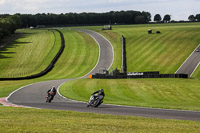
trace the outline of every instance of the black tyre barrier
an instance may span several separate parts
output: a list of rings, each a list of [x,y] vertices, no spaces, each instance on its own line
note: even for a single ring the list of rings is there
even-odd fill
[[[102,74],[97,73],[94,75],[92,75],[92,78],[105,79],[117,79],[132,78],[188,78],[188,74],[159,74],[159,72],[157,71],[155,72],[136,72],[125,74],[121,73],[117,75],[114,76]]]
[[[37,74],[32,75],[23,77],[7,78],[0,78],[0,81],[7,80],[21,80],[32,79],[40,77],[45,75],[52,70],[55,64],[61,55],[64,50],[65,46],[65,42],[64,37],[62,33],[62,32],[57,29],[51,29],[49,30],[54,30],[58,32],[60,34],[61,40],[61,45],[60,49],[56,55],[51,62],[50,65],[48,65],[46,69]]]

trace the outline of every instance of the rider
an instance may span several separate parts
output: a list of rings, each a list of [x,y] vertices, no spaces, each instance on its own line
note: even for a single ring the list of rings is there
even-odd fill
[[[53,95],[52,96],[52,101],[54,97],[55,96],[57,91],[55,87],[56,86],[52,86],[52,88],[47,91],[49,97],[49,95]],[[51,94],[51,93],[52,93],[53,94]]]
[[[104,90],[101,88],[101,89],[93,93],[92,95],[94,95],[98,93],[98,95],[99,99],[103,99],[105,96]]]
[[[91,94],[95,97],[96,97],[98,96],[101,101],[103,102],[103,99],[105,96],[104,90],[101,88],[100,90],[96,91],[93,93]],[[91,103],[90,103],[86,106],[89,107]],[[95,94],[99,94],[96,96],[95,95]]]

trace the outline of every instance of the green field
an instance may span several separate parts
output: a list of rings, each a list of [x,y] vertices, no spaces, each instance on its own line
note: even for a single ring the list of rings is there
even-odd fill
[[[141,25],[113,26],[113,31],[105,31],[99,30],[103,27],[86,27],[102,34],[112,42],[115,54],[115,59],[112,68],[120,68],[121,60],[121,35],[123,34],[127,40],[128,71],[159,71],[162,73],[174,73],[200,42],[200,27],[199,23],[191,23],[187,24],[171,24]],[[148,118],[121,116],[104,115],[88,113],[84,113],[38,109],[13,108],[0,106],[0,130],[3,132],[93,132],[101,126],[102,132],[194,132],[200,132],[200,122],[187,121],[167,120]],[[200,66],[191,79],[145,79],[111,80],[85,79],[75,80],[64,84],[61,88],[61,93],[69,98],[84,101],[88,101],[92,92],[101,88],[105,89],[106,96],[104,102],[106,103],[146,107],[164,108],[188,110],[200,110],[200,84],[199,80],[200,76]],[[39,72],[52,60],[60,47],[60,38],[58,33],[54,34],[46,30],[19,30],[16,32],[26,32],[22,36],[7,46],[4,50],[0,50],[0,77],[8,77],[23,76]],[[83,76],[89,72],[96,64],[98,56],[98,47],[94,40],[86,34],[75,31],[68,28],[60,29],[64,35],[66,47],[63,53],[52,71],[46,75],[37,79],[18,81],[0,81],[0,97],[7,97],[13,91],[25,85],[46,80],[68,78],[75,78]],[[160,30],[162,34],[156,34],[148,35],[146,31],[150,29]],[[55,126],[54,131],[50,130],[53,124]],[[33,57],[33,54],[38,54],[38,57]],[[59,45],[54,46],[54,41]],[[21,66],[27,67],[21,70]],[[42,45],[43,50],[39,49]]]
[[[55,79],[74,78],[81,77],[87,74],[93,69],[97,62],[99,54],[99,51],[98,46],[94,40],[88,35],[81,32],[73,31],[75,30],[66,29],[62,29],[61,31],[64,35],[66,45],[65,49],[57,63],[55,65],[54,69],[49,73],[43,77],[40,78],[42,79]]]
[[[107,80],[105,79],[79,79],[81,80],[76,80],[65,83],[60,89],[61,94],[69,98],[74,100],[83,101],[87,102],[89,98],[93,92],[102,88],[104,89],[106,95],[103,103],[112,104],[135,106],[157,108],[178,109],[183,110],[195,110],[200,111],[200,84],[199,80],[189,79],[116,79]]]
[[[101,33],[113,43],[115,54],[115,58],[113,66],[114,70],[116,67],[120,68],[121,64],[121,57],[119,53],[121,53],[121,38],[122,34],[126,39],[127,45],[127,66],[129,72],[152,71],[160,71],[160,73],[175,73],[176,71],[185,60],[200,43],[200,27],[199,23],[190,23],[186,24],[155,24],[139,25],[113,26],[113,31],[101,31],[101,27],[95,28],[89,28]],[[160,31],[162,34],[148,34],[147,31],[148,29],[152,29],[155,31]],[[196,76],[199,77],[200,75]]]
[[[20,77],[26,76],[38,73],[45,69],[50,63],[57,53],[61,45],[59,40],[60,40],[58,32],[53,32],[45,30],[30,30],[25,29],[21,30],[18,30],[16,35],[21,34],[19,38],[10,43],[1,49],[0,50],[0,76],[1,78]]]
[[[1,52],[0,57],[1,55],[0,62],[0,78],[15,77],[20,77],[38,73],[45,69],[48,66],[55,56],[60,48],[61,42],[60,36],[58,32],[54,31],[54,35],[52,32],[45,30],[18,30],[17,32],[22,34],[20,38],[11,43],[0,50]],[[98,59],[99,53],[98,47],[93,39],[89,35],[71,30],[67,29],[60,29],[64,35],[66,46],[60,58],[56,64],[54,69],[47,75],[41,78],[43,80],[67,78],[75,78],[83,76],[90,72],[96,64]]]
[[[14,133],[12,132],[19,133],[23,132],[30,133],[34,132],[41,133],[72,133],[91,133],[95,132],[106,133],[110,132],[123,133],[128,133],[137,132],[144,133],[148,132],[157,133],[177,132],[186,133],[190,132],[194,133],[198,133],[200,130],[200,122],[190,121],[168,120],[148,118],[137,117],[125,116],[119,116],[98,114],[86,113],[81,113],[69,111],[63,111],[40,109],[26,109],[20,108],[0,107],[0,129],[2,133]]]

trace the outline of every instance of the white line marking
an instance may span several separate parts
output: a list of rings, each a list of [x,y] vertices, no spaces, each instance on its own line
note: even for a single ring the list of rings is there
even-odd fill
[[[200,61],[197,66],[196,66],[194,70],[190,76],[191,77],[196,70],[200,64]]]
[[[111,42],[101,34],[97,32],[94,33],[96,33],[103,37],[106,41],[107,40],[110,45],[111,45],[113,56],[112,62],[108,69],[109,70],[113,63],[114,59],[114,49]],[[93,32],[94,32],[94,31],[93,30]]]
[[[98,44],[99,50],[99,55],[98,60],[95,66],[90,72],[83,76],[79,78],[76,79],[80,79],[85,77],[89,74],[95,69],[98,64],[100,60],[101,51],[100,46],[100,45],[95,38],[88,33],[84,32],[85,33],[92,37],[94,39],[92,40],[96,40],[94,41]],[[82,32],[84,31],[79,31]]]
[[[195,51],[200,45],[200,44],[199,44],[190,55],[184,62],[178,69],[175,73],[176,74],[179,70],[185,63],[192,55]]]

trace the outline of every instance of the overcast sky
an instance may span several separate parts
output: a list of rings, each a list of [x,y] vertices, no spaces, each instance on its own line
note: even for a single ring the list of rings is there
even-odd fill
[[[150,12],[153,20],[153,18],[155,14],[160,14],[162,18],[167,14],[171,15],[173,21],[174,20],[187,20],[189,15],[193,15],[200,14],[200,0],[0,0],[0,14],[9,13],[7,14],[12,14],[19,13],[23,14],[50,13],[57,13],[55,14],[74,12],[78,13],[85,12],[102,12],[126,10],[145,11]]]

